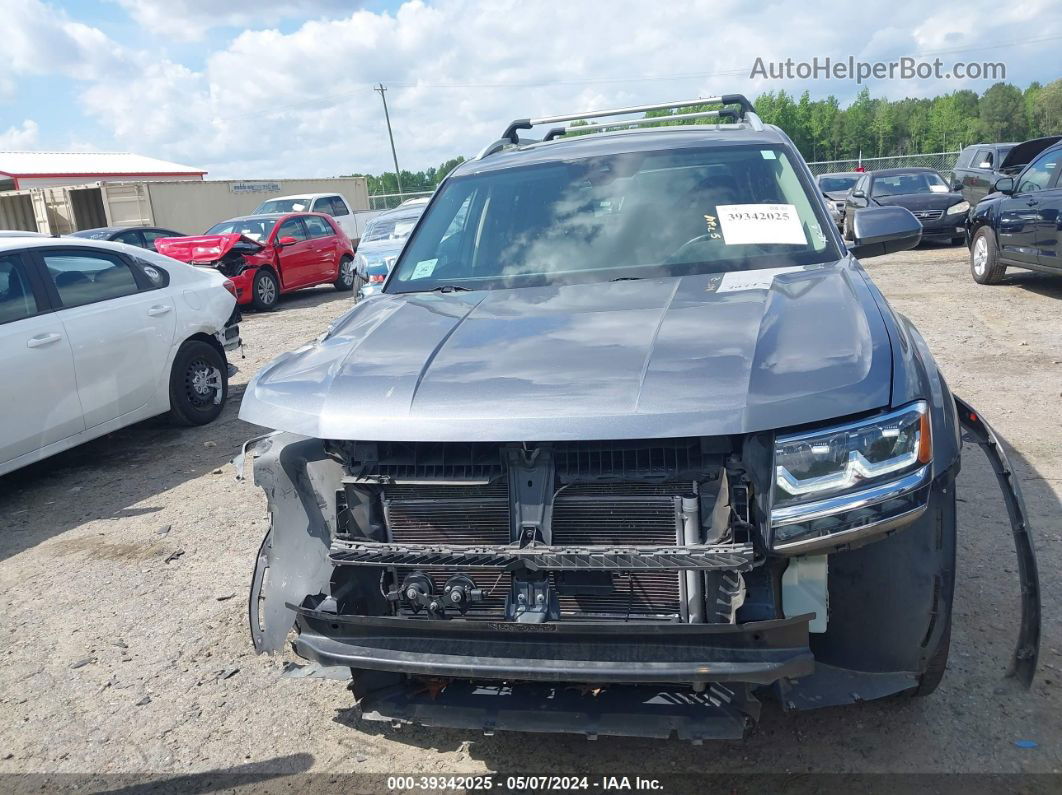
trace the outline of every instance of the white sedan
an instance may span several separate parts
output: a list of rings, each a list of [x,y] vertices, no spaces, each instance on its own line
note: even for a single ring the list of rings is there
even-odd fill
[[[146,250],[110,242],[28,237],[0,237],[0,475],[143,419],[167,412],[179,424],[194,425],[210,422],[220,414],[228,393],[228,369],[224,348],[238,342],[238,328],[230,323],[235,303],[231,282],[212,269],[199,269]]]

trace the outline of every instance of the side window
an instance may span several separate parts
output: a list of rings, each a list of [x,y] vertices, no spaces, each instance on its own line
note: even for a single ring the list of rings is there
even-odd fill
[[[67,251],[63,252],[43,252],[42,257],[48,273],[57,290],[63,307],[68,308],[109,300],[138,292],[138,285],[130,266],[120,259],[98,252]]]
[[[333,201],[333,197],[326,196],[317,198],[314,202],[311,211],[330,215],[334,215]]]
[[[316,216],[307,216],[303,219],[310,237],[316,238],[334,235],[335,233],[329,223],[323,218]]]
[[[0,324],[17,321],[34,315],[40,310],[22,263],[16,256],[0,257]]]
[[[287,237],[294,238],[298,243],[309,239],[302,221],[300,218],[290,218],[282,224],[276,235],[277,240]]]
[[[330,214],[336,217],[349,215],[350,212],[344,199],[338,196],[333,196],[331,199],[333,210]]]
[[[1022,175],[1016,193],[1028,193],[1043,190],[1050,186],[1062,163],[1062,150],[1057,150],[1048,153],[1030,165]]]
[[[135,229],[119,233],[114,239],[115,241],[143,248],[145,247],[145,243],[140,231]]]
[[[157,239],[173,237],[181,237],[178,233],[167,231],[169,230],[152,229],[154,230],[142,230],[142,234],[145,240],[146,248],[154,249],[154,244]]]
[[[979,149],[976,153],[971,165],[973,168],[980,169],[991,169],[993,166],[993,154],[991,150],[987,149]]]
[[[150,286],[146,289],[156,289],[164,287],[168,285],[170,280],[168,271],[142,259],[137,258],[133,261],[143,277],[142,281],[147,282]]]

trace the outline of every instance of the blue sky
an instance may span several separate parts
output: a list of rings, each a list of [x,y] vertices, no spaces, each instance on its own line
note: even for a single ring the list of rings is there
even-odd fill
[[[0,0],[5,30],[0,65],[0,148],[128,150],[207,168],[210,177],[299,177],[390,169],[390,155],[375,81],[387,83],[400,164],[414,170],[474,151],[497,136],[510,118],[583,108],[631,104],[732,92],[755,94],[773,88],[850,99],[861,87],[851,81],[750,79],[755,58],[809,60],[812,56],[872,60],[938,54],[945,61],[1003,61],[1009,81],[1021,86],[1062,77],[1062,17],[1054,0],[855,3],[744,3],[733,0],[691,0],[669,4],[608,0],[544,4],[528,0],[410,2],[327,0],[70,0]],[[992,80],[870,81],[875,96],[929,96],[961,88],[983,91]]]

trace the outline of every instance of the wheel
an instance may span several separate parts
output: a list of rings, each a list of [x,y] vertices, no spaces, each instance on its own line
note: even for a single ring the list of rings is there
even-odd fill
[[[200,340],[191,340],[183,344],[176,355],[170,376],[170,418],[176,423],[182,425],[201,425],[211,422],[221,413],[228,395],[227,364],[225,358],[214,346]]]
[[[278,281],[274,273],[266,269],[259,269],[255,274],[252,284],[252,304],[258,311],[269,311],[275,308],[279,300],[280,289]]]
[[[336,290],[341,291],[351,291],[354,287],[355,278],[354,265],[354,260],[348,256],[344,256],[340,262],[337,280],[333,283]]]
[[[991,229],[987,226],[979,228],[973,239],[971,247],[970,260],[971,275],[978,284],[996,284],[1001,280],[1006,271],[1006,266],[999,263],[996,243]]]

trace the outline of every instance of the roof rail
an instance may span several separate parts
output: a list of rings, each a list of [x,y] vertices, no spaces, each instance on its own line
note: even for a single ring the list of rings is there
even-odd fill
[[[573,125],[566,127],[556,127],[549,130],[542,141],[549,141],[562,136],[570,132],[588,132],[605,129],[643,126],[678,120],[686,120],[704,118],[712,118],[729,119],[729,123],[736,123],[738,119],[738,113],[731,109],[718,110],[681,114],[674,114],[666,116],[626,120],[620,120],[593,124]]]
[[[605,117],[630,115],[659,110],[673,110],[708,104],[736,105],[740,107],[738,118],[747,121],[752,129],[762,129],[762,124],[756,115],[753,105],[744,95],[738,94],[723,95],[662,103],[603,110],[595,110],[545,117],[513,120],[501,136],[515,146],[519,141],[518,131],[530,129],[538,125]],[[599,129],[606,126],[616,126],[622,122],[593,126]],[[581,125],[584,130],[591,125]],[[688,117],[692,114],[681,114]]]

